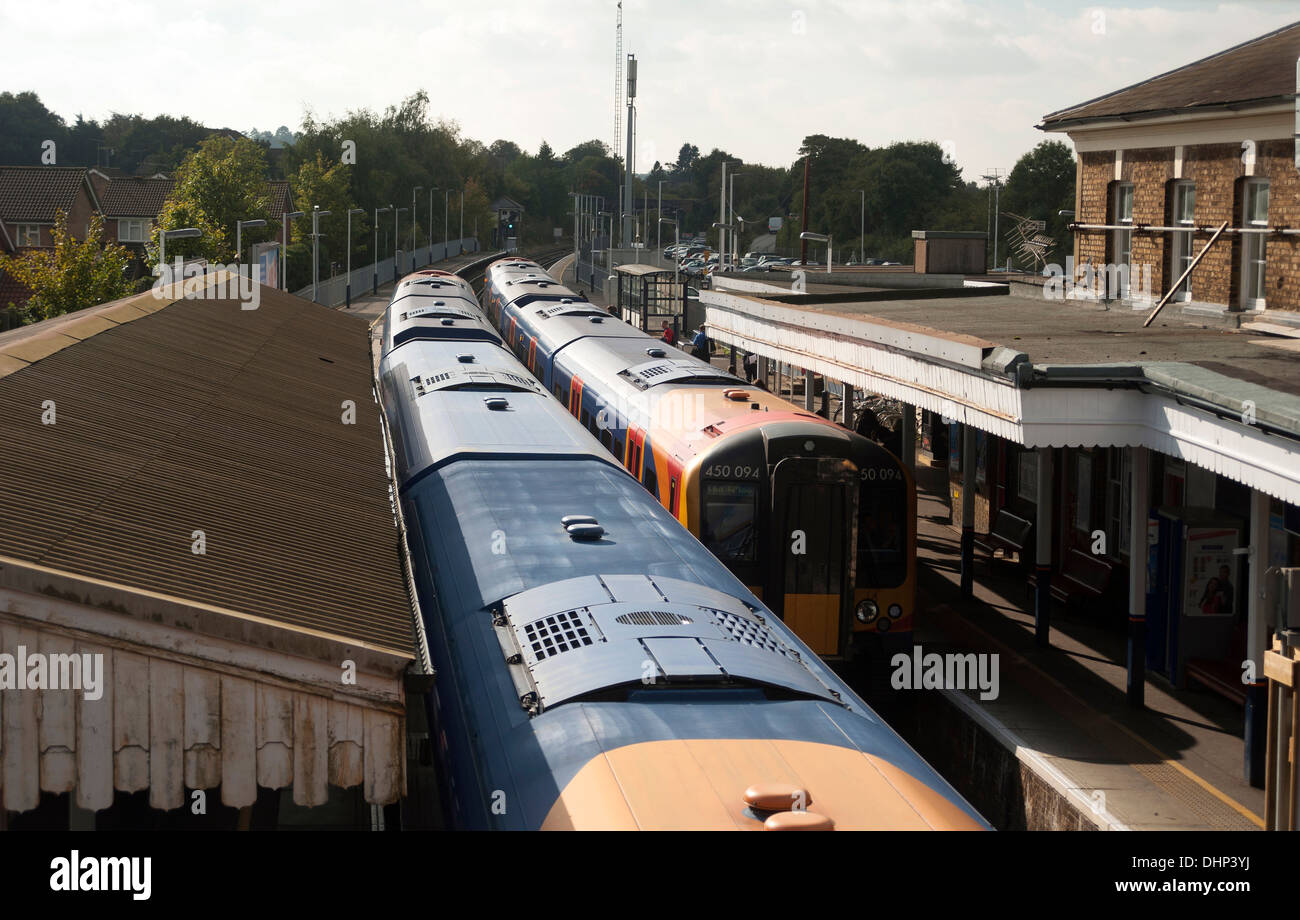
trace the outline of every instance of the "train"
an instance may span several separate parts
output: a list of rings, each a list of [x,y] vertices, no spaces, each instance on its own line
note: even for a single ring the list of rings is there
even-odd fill
[[[911,471],[886,448],[648,335],[561,284],[532,260],[506,257],[488,266],[479,299],[506,343],[537,378],[672,515],[719,557],[738,578],[817,653],[829,659],[856,660],[878,673],[895,652],[910,649],[916,597],[916,490]]]
[[[398,283],[383,319],[377,379],[385,438],[413,586],[436,676],[425,699],[449,824],[464,829],[769,829],[990,829],[986,821],[632,476],[510,352],[463,280],[428,269]]]

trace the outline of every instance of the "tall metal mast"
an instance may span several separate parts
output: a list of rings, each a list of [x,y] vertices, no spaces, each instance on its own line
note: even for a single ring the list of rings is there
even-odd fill
[[[622,125],[622,114],[624,104],[622,34],[622,2],[619,0],[617,7],[614,88],[614,118],[613,137],[610,149],[612,155],[616,157],[623,140]]]

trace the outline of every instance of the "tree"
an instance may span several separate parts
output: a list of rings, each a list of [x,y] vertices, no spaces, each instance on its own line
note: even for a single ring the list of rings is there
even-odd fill
[[[1019,159],[1008,176],[1006,185],[1001,195],[1000,207],[1005,212],[1012,212],[1033,219],[1046,221],[1047,233],[1056,240],[1056,255],[1061,256],[1071,251],[1070,236],[1067,226],[1069,219],[1058,214],[1059,210],[1071,210],[1074,206],[1076,166],[1073,152],[1067,144],[1054,140],[1044,140]]]
[[[103,241],[103,218],[97,214],[92,216],[88,234],[84,240],[77,240],[69,232],[66,215],[61,209],[56,215],[53,249],[33,249],[16,256],[0,256],[0,271],[8,273],[32,292],[32,296],[23,309],[25,322],[35,322],[127,296],[133,287],[126,274],[132,257],[126,247]]]
[[[215,135],[200,144],[198,149],[185,158],[176,174],[176,184],[159,220],[159,226],[169,229],[190,226],[206,227],[203,238],[190,241],[193,255],[222,263],[234,262],[234,240],[236,236],[236,220],[269,219],[270,199],[265,177],[267,168],[264,149],[250,138]],[[245,233],[245,244],[271,238],[269,229]],[[157,230],[150,247],[151,262],[157,260]]]
[[[314,159],[301,165],[290,180],[295,200],[305,216],[296,219],[293,231],[293,240],[304,242],[310,250],[312,222],[311,212],[314,207],[330,211],[330,216],[318,219],[319,231],[323,236],[317,249],[320,262],[320,278],[328,277],[330,261],[346,262],[347,248],[348,209],[355,207],[349,189],[348,167],[337,160],[327,161],[318,150]],[[354,240],[358,237],[364,238],[369,225],[366,214],[358,215],[351,223]],[[306,284],[311,279],[309,274],[301,283]],[[310,273],[310,258],[306,267]]]

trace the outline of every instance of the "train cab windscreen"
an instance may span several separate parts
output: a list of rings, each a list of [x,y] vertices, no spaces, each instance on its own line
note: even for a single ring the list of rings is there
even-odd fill
[[[706,481],[703,486],[703,509],[701,525],[701,542],[724,563],[753,562],[757,559],[758,484],[746,483]]]
[[[859,586],[887,588],[900,586],[907,577],[907,513],[907,484],[901,477],[864,482],[859,494],[858,551],[856,579]]]

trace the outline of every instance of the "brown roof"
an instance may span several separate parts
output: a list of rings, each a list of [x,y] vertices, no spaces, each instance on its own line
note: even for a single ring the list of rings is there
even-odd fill
[[[130,177],[120,178],[115,176],[107,185],[102,197],[101,208],[105,217],[157,217],[175,184],[173,179]]]
[[[0,491],[0,555],[413,655],[412,618],[399,560],[372,387],[368,331],[364,321],[262,286],[260,308],[244,311],[234,299],[156,300],[150,292],[0,335]],[[356,424],[342,424],[343,400],[355,401]],[[205,531],[206,555],[192,553],[192,533]],[[55,401],[55,424],[41,424],[44,401]]]
[[[88,188],[87,169],[79,167],[58,167],[54,166],[20,167],[0,167],[0,219],[8,222],[25,221],[53,223],[58,210],[70,212],[83,185]]]
[[[31,297],[31,290],[3,270],[0,270],[0,310],[7,310],[11,304],[18,305],[26,303]]]
[[[1122,89],[1044,116],[1041,128],[1057,128],[1096,120],[1140,116],[1153,116],[1181,111],[1227,106],[1242,107],[1282,102],[1294,98],[1296,87],[1296,61],[1300,54],[1300,23],[1295,23],[1203,59]]]
[[[290,183],[286,180],[268,180],[267,184],[270,201],[270,219],[279,220],[282,215],[293,210]]]

